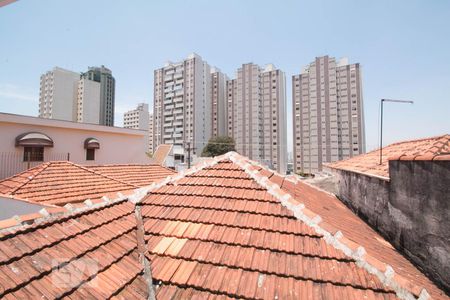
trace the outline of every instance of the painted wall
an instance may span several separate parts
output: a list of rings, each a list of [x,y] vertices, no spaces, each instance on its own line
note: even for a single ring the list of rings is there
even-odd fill
[[[0,166],[0,178],[4,178],[10,176],[26,169],[28,164],[23,162],[23,147],[15,147],[15,138],[22,133],[31,132],[39,132],[47,135],[54,141],[54,147],[50,148],[46,147],[44,151],[44,161],[55,160],[67,160],[67,153],[70,153],[70,161],[80,164],[119,164],[142,163],[150,163],[151,159],[144,153],[147,149],[148,131],[78,123],[7,114],[0,114]],[[94,161],[87,161],[84,146],[84,140],[91,137],[96,138],[100,143],[100,149],[96,150]],[[33,163],[31,166],[36,165],[40,163]]]

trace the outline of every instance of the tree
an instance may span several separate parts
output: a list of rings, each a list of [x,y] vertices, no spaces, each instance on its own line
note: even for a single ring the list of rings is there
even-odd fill
[[[204,157],[211,157],[224,154],[230,151],[235,151],[235,142],[233,138],[225,136],[217,136],[219,137],[214,137],[209,140],[207,145],[204,148],[201,155]]]

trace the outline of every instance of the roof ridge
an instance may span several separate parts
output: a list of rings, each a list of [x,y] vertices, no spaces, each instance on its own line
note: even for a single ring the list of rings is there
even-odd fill
[[[288,193],[282,190],[278,184],[271,182],[269,178],[260,174],[261,169],[269,171],[267,168],[258,163],[254,162],[250,163],[248,159],[234,152],[228,152],[231,161],[243,169],[254,181],[267,190],[267,192],[279,200],[281,204],[294,213],[294,216],[308,226],[315,230],[315,232],[323,236],[326,243],[339,250],[349,257],[355,260],[357,266],[364,269],[378,278],[384,286],[392,288],[400,299],[417,299],[412,292],[400,282],[410,282],[400,275],[395,273],[394,269],[390,266],[367,254],[365,248],[358,244],[344,237],[341,231],[326,222],[323,222],[321,216],[306,208],[304,204],[296,200]],[[422,288],[418,300],[430,298],[429,294],[425,288]],[[279,173],[271,170],[272,176],[275,174],[282,177]],[[385,271],[380,268],[380,264],[384,265]],[[261,167],[259,171],[254,166]]]
[[[43,166],[42,167],[42,168],[32,175],[28,176],[26,181],[22,184],[14,188],[10,193],[12,196],[18,190],[23,187],[30,182],[40,174],[52,164],[51,160],[50,162],[46,162],[39,165],[35,167],[24,171],[20,173],[10,177],[10,178],[18,176],[32,169]]]
[[[197,172],[207,167],[213,166],[221,161],[228,159],[233,152],[229,152],[225,154],[211,158],[206,159],[190,168],[190,169],[180,171],[180,172],[176,173],[172,176],[170,175],[163,179],[162,180],[153,182],[151,185],[144,187],[139,188],[136,193],[132,195],[130,200],[134,203],[140,203],[144,197],[152,191],[170,183],[177,185],[177,181],[189,175]]]
[[[444,137],[449,136],[450,139],[450,134],[442,134],[444,135],[439,135],[430,137],[415,139],[406,140],[392,143],[384,147],[387,147],[393,145],[397,145],[406,143],[423,141],[430,140],[437,140]],[[378,150],[380,149],[378,148],[372,151],[371,152]]]
[[[126,185],[131,186],[135,188],[139,188],[139,186],[129,183],[125,182],[115,178],[109,176],[102,173],[96,171],[75,163],[68,161],[68,163],[83,170],[90,172],[94,174],[99,175],[106,178],[114,181],[119,182]]]
[[[20,230],[23,229],[25,230],[33,225],[37,225],[45,221],[56,221],[59,219],[80,213],[86,212],[90,210],[94,210],[100,207],[106,206],[110,204],[114,204],[128,199],[129,196],[125,196],[120,192],[116,192],[116,199],[111,199],[104,195],[101,199],[95,200],[86,199],[83,203],[67,204],[63,206],[51,206],[43,208],[38,212],[20,215],[16,215],[8,219],[0,220],[0,239],[4,239],[6,235],[15,234]]]

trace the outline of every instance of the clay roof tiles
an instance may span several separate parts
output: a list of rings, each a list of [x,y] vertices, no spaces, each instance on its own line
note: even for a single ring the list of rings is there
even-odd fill
[[[446,299],[445,295],[370,228],[330,195],[262,168],[233,152],[140,189],[128,195],[128,201],[120,194],[116,200],[98,200],[85,203],[88,207],[77,205],[57,208],[56,216],[45,210],[42,214],[46,217],[0,231],[0,297],[9,298],[55,297],[86,298],[147,298],[153,290],[158,299],[199,298],[296,299],[426,299],[429,293],[434,299]],[[75,286],[55,285],[60,279],[58,271],[66,265],[76,271],[83,267],[78,264],[80,259],[82,263],[97,262],[96,277],[82,271]],[[149,274],[152,278],[153,289],[149,289]]]
[[[69,298],[84,299],[119,297],[143,299],[147,297],[148,291],[143,274],[143,266],[139,261],[138,244],[136,240],[136,223],[133,203],[125,200],[120,200],[113,203],[105,203],[92,208],[73,213],[66,211],[66,214],[55,217],[50,216],[37,219],[35,224],[25,226],[7,231],[3,231],[0,235],[0,298],[5,299]]]
[[[314,299],[344,299],[348,298],[363,299],[394,299],[401,293],[407,293],[411,297],[424,297],[429,294],[423,289],[424,285],[436,299],[445,295],[375,232],[333,196],[314,189],[306,197],[314,199],[315,205],[309,205],[294,193],[303,183],[293,182],[234,153],[196,172],[175,176],[172,181],[160,187],[153,188],[138,204],[141,208],[148,253],[157,296],[163,297],[189,295],[193,297],[225,297],[254,299],[287,298]],[[339,212],[332,219],[326,213],[327,221],[318,214],[326,211],[334,206]],[[357,238],[370,248],[370,257],[363,249]],[[294,192],[288,194],[281,186],[292,187]],[[334,237],[341,241],[345,246],[336,246]],[[383,260],[388,256],[392,256],[388,265]],[[361,233],[357,233],[360,226],[365,226]],[[369,234],[369,239],[364,240],[364,234]],[[303,203],[307,207],[300,212]],[[338,218],[343,211],[343,219]],[[396,273],[397,269],[404,272]]]
[[[81,166],[71,162],[65,161],[58,161],[54,162],[47,162],[11,177],[5,179],[0,182],[0,193],[8,195],[38,203],[56,205],[64,205],[68,203],[77,203],[82,202],[88,199],[94,200],[99,199],[109,193],[114,193],[120,191],[125,191],[149,185],[153,182],[174,174],[175,172],[169,169],[156,165],[105,165]]]
[[[331,163],[325,164],[325,166],[335,169],[339,169],[351,171],[388,178],[389,178],[389,166],[388,161],[392,159],[397,160],[450,160],[450,134],[417,140],[406,141],[392,144],[383,148],[382,155],[382,165],[379,164],[379,149],[363,154],[344,160],[338,161]]]
[[[108,176],[136,186],[143,187],[168,176],[173,175],[176,171],[154,164],[116,164],[114,165],[89,165],[84,167],[89,169]]]

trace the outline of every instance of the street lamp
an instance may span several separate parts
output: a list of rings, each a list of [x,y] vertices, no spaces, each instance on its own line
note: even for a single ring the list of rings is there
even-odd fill
[[[381,112],[380,137],[380,159],[379,163],[381,166],[382,162],[382,157],[383,139],[383,103],[386,102],[405,103],[409,104],[413,104],[415,102],[408,100],[404,100],[386,99],[381,99]]]

